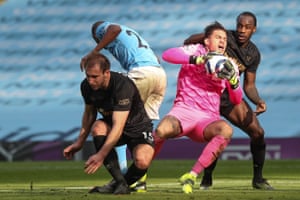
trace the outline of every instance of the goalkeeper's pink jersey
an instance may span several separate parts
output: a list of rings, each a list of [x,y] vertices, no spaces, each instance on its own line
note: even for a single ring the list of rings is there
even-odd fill
[[[207,53],[206,49],[200,44],[193,44],[175,48],[171,48],[162,53],[162,58],[166,61],[175,64],[182,64],[181,68],[179,72],[177,86],[177,92],[176,97],[174,103],[178,105],[179,104],[184,104],[192,108],[199,109],[211,112],[211,114],[215,115],[219,115],[220,101],[221,94],[226,87],[228,87],[230,98],[233,103],[237,104],[241,102],[242,96],[242,92],[240,87],[232,90],[227,80],[224,80],[216,78],[212,78],[212,76],[207,74],[204,65],[199,65],[189,64],[189,59],[191,55],[203,55]]]

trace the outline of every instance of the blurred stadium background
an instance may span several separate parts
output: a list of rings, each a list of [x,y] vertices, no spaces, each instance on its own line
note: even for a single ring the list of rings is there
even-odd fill
[[[261,96],[267,101],[268,111],[259,117],[266,133],[268,145],[267,159],[300,159],[300,126],[298,117],[300,112],[300,60],[299,56],[300,44],[300,1],[264,0],[243,1],[239,0],[188,0],[84,0],[0,0],[0,115],[0,160],[6,161],[21,160],[57,160],[62,159],[62,150],[65,145],[76,138],[80,127],[83,104],[80,94],[79,85],[84,76],[79,67],[80,58],[93,48],[95,44],[91,37],[90,30],[91,24],[98,20],[107,20],[113,22],[125,24],[137,30],[150,44],[158,56],[167,48],[181,45],[184,39],[194,33],[201,32],[206,25],[216,20],[220,22],[228,29],[235,29],[235,17],[241,12],[246,10],[256,13],[258,20],[258,29],[253,39],[261,51],[262,59],[258,73],[257,83]],[[188,140],[174,140],[168,143],[162,153],[161,158],[195,158],[199,152],[199,145],[192,143]],[[222,159],[251,159],[246,134],[235,128],[234,139],[223,155]],[[163,63],[168,75],[168,83],[167,94],[161,109],[161,116],[167,113],[172,104],[176,88],[176,79],[179,66]],[[82,153],[78,155],[76,159],[83,159],[94,149],[88,142]],[[195,147],[195,152],[181,154],[173,151],[179,147],[185,148],[187,145],[190,150]],[[118,64],[111,55],[103,51],[112,60],[113,70],[122,71]]]

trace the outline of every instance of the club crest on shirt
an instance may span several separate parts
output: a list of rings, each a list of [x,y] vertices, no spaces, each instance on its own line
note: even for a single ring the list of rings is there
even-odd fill
[[[229,56],[225,51],[225,55],[235,62],[237,65],[240,72],[240,73],[245,71],[246,69],[245,65],[240,62],[239,60],[234,57]],[[251,59],[251,58],[252,57],[248,58]]]
[[[130,101],[130,99],[126,98],[128,99],[123,99],[119,100],[118,105],[123,105],[121,106],[128,105],[129,105]]]

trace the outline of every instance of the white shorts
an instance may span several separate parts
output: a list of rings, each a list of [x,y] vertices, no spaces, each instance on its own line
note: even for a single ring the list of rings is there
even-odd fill
[[[128,72],[128,77],[134,81],[138,89],[146,111],[150,119],[155,120],[161,119],[159,117],[159,109],[161,105],[165,95],[167,84],[167,79],[166,74],[163,68],[159,67],[151,66],[144,66],[142,67],[137,67]]]

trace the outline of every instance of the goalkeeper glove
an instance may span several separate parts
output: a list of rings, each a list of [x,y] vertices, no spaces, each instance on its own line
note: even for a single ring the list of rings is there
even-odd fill
[[[237,74],[232,63],[228,60],[226,60],[224,64],[224,66],[221,70],[217,72],[217,76],[222,79],[226,79],[228,80],[230,84],[232,89],[236,89],[238,87],[239,83],[238,75]]]
[[[198,65],[203,64],[208,60],[210,59],[215,55],[217,54],[213,53],[210,52],[205,55],[197,56],[190,56],[189,62],[190,64],[194,64]]]

